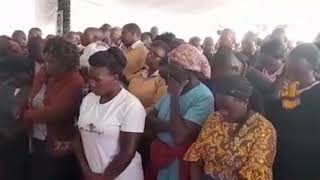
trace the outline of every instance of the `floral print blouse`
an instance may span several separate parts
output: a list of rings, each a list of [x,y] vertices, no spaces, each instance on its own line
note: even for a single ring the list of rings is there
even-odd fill
[[[273,175],[272,170],[273,163],[276,151],[276,133],[272,124],[261,115],[258,113],[250,117],[239,130],[237,133],[236,131],[238,124],[225,121],[219,113],[215,113],[209,117],[200,134],[197,140],[189,149],[184,158],[186,161],[193,162],[203,161],[204,165],[204,173],[215,179],[224,180],[272,180]]]

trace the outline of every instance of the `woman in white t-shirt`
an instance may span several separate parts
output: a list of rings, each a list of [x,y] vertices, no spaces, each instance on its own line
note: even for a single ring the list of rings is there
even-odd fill
[[[83,171],[86,180],[139,180],[143,180],[143,173],[140,154],[136,151],[139,140],[144,130],[146,112],[138,99],[122,87],[120,81],[123,69],[126,64],[126,59],[121,50],[114,47],[106,51],[101,51],[94,54],[90,57],[89,62],[90,66],[88,75],[92,93],[88,94],[83,100],[80,111],[78,126],[81,138],[76,141],[75,146],[76,153]]]

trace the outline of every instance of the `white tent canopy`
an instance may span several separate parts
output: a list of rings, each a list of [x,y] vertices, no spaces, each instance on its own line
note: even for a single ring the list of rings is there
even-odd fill
[[[216,36],[216,31],[225,27],[230,27],[236,30],[239,38],[248,30],[258,31],[263,35],[270,32],[277,24],[284,24],[288,25],[287,31],[290,38],[297,40],[312,41],[320,29],[320,24],[315,22],[320,18],[320,14],[318,8],[320,4],[320,0],[306,0],[302,1],[288,0],[71,0],[71,29],[77,31],[81,31],[90,26],[99,26],[105,23],[109,23],[115,26],[121,26],[130,22],[135,22],[140,25],[143,31],[148,31],[152,26],[157,25],[161,32],[168,31],[174,32],[177,36],[187,39],[192,36],[197,35],[202,38],[205,36]],[[38,26],[43,29],[45,34],[55,33],[55,15],[52,10],[56,10],[54,4],[57,0],[12,0],[7,2],[0,9],[1,14],[0,18],[4,23],[0,30],[0,34],[4,34],[11,35],[12,31],[16,29],[21,29],[26,31],[31,27]]]

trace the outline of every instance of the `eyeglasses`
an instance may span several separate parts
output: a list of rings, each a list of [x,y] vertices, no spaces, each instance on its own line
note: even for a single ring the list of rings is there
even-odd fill
[[[149,52],[151,57],[157,58],[161,58],[161,59],[166,57],[164,56],[162,56],[160,55],[154,51],[149,47],[148,48]]]

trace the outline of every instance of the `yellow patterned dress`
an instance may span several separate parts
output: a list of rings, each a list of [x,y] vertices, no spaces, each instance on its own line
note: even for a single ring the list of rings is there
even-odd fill
[[[191,162],[203,161],[204,165],[204,172],[211,177],[221,180],[273,180],[272,167],[276,151],[276,133],[272,124],[261,115],[257,113],[248,120],[236,134],[235,132],[237,124],[224,121],[219,113],[210,116],[203,128],[197,140],[189,149],[184,158],[184,160]]]

